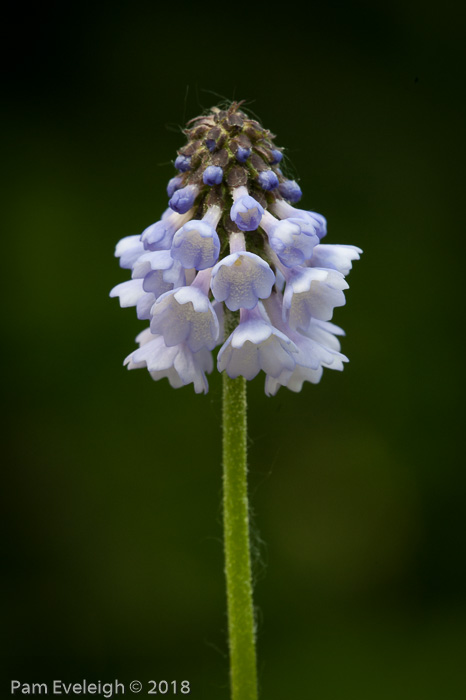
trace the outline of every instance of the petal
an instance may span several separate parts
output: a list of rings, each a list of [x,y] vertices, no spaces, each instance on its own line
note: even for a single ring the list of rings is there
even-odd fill
[[[211,289],[217,301],[223,301],[230,310],[234,311],[240,308],[251,309],[255,307],[259,299],[269,298],[275,280],[275,276],[268,263],[255,254],[247,252],[237,252],[227,256],[214,266],[212,272]]]
[[[336,270],[344,275],[348,274],[352,267],[352,260],[358,260],[363,251],[358,247],[350,245],[319,244],[314,248],[311,259],[309,264],[313,267],[328,268]]]
[[[135,279],[117,285],[110,291],[110,297],[119,297],[120,301],[120,306],[123,308],[134,306],[136,305],[138,301],[145,293],[142,286],[143,280],[139,279]]]
[[[152,293],[148,293],[140,297],[136,305],[137,317],[141,320],[150,319],[150,311],[156,299],[155,295]]]

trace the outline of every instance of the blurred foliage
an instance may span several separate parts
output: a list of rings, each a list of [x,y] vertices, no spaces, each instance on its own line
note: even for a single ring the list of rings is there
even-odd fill
[[[152,382],[145,371],[127,373],[121,366],[143,324],[107,296],[111,287],[127,277],[112,256],[115,242],[157,220],[166,206],[165,187],[185,121],[223,98],[244,100],[288,151],[288,170],[301,180],[304,206],[326,214],[329,224],[328,242],[358,244],[366,252],[351,274],[347,303],[334,317],[347,331],[342,350],[352,359],[342,375],[327,371],[320,385],[266,399],[261,377],[250,384],[250,478],[253,509],[260,674],[264,698],[430,699],[459,697],[466,690],[462,654],[465,642],[464,477],[461,460],[463,399],[459,311],[463,292],[463,236],[464,16],[448,2],[435,12],[416,2],[379,7],[363,2],[310,4],[306,17],[287,12],[264,20],[225,5],[165,7],[150,2],[42,5],[10,27],[19,50],[8,55],[2,102],[3,166],[3,272],[7,293],[3,332],[6,468],[4,547],[6,644],[3,654],[6,675],[24,680],[191,679],[194,699],[217,700],[228,697],[221,517],[220,380],[213,374],[207,397]]]

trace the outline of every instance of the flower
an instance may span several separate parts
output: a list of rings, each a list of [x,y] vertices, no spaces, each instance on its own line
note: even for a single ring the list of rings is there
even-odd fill
[[[323,268],[296,267],[289,271],[283,267],[282,272],[286,281],[286,286],[283,298],[283,318],[288,321],[291,328],[306,332],[313,318],[320,320],[327,321],[332,318],[334,308],[345,304],[345,298],[343,291],[349,286],[341,273]]]
[[[220,246],[220,241],[215,228],[222,213],[220,207],[214,205],[207,211],[202,220],[190,220],[179,229],[174,235],[171,247],[171,256],[180,262],[183,267],[187,269],[193,268],[200,270],[211,268],[216,262],[219,256]]]
[[[219,333],[219,322],[212,305],[207,296],[193,285],[178,288],[163,294],[156,300],[151,309],[151,320],[150,329],[153,334],[162,335],[167,346],[173,346],[185,342],[193,353],[205,347],[209,350],[214,349]]]
[[[155,294],[156,298],[166,292],[185,284],[185,274],[183,268],[180,263],[171,256],[170,251],[165,250],[143,253],[133,266],[133,278],[143,278],[143,290]]]
[[[327,231],[327,220],[320,214],[293,206],[303,197],[300,186],[282,173],[283,150],[274,146],[272,134],[240,109],[241,103],[232,103],[227,110],[215,109],[191,121],[186,130],[187,142],[174,161],[178,173],[168,181],[168,209],[139,235],[126,236],[117,245],[115,253],[123,269],[131,270],[131,279],[115,286],[109,295],[119,298],[121,307],[135,306],[138,318],[149,320],[149,326],[135,339],[139,346],[124,360],[129,369],[146,367],[155,381],[165,377],[174,388],[192,384],[196,393],[208,391],[207,375],[214,369],[213,349],[220,346],[216,368],[234,378],[240,375],[251,381],[261,370],[265,373],[265,394],[274,396],[281,386],[300,392],[304,382],[319,383],[324,368],[342,370],[347,358],[341,352],[339,337],[345,333],[330,321],[336,308],[345,304],[346,276],[362,251],[354,245],[322,244]],[[225,338],[223,328],[234,329]]]
[[[275,282],[275,276],[268,263],[255,254],[245,251],[243,252],[235,252],[222,259],[213,269],[211,286],[213,295],[217,301],[224,302],[231,311],[236,311],[241,308],[248,309],[254,308],[260,299],[268,298]]]
[[[264,213],[264,209],[260,203],[247,193],[247,189],[242,186],[232,190],[232,196],[234,203],[230,211],[230,217],[241,231],[253,231],[257,229]]]
[[[298,209],[293,207],[287,202],[283,200],[275,200],[270,207],[271,211],[280,219],[285,219],[293,217],[310,221],[314,225],[317,234],[320,240],[327,234],[327,223],[325,217],[315,212]]]
[[[295,360],[293,356],[297,349],[292,340],[276,328],[262,316],[261,311],[257,305],[253,310],[241,309],[240,323],[224,343],[218,354],[218,371],[226,370],[230,377],[235,378],[240,375],[251,381],[261,369],[274,378],[280,377],[284,372],[291,372],[295,366]]]
[[[179,214],[168,209],[170,213],[166,216],[162,216],[162,219],[146,228],[141,234],[140,239],[144,249],[151,250],[164,250],[170,247],[176,231],[192,218],[192,211],[187,211],[183,214]]]
[[[290,268],[304,264],[311,259],[314,247],[320,242],[315,227],[310,220],[295,218],[291,218],[278,220],[268,212],[265,212],[261,220],[261,226],[267,234],[269,239],[269,243],[283,265]]]
[[[128,369],[147,367],[153,379],[157,380],[166,377],[174,389],[186,385],[193,384],[196,393],[208,392],[208,383],[205,374],[211,372],[213,368],[213,362],[211,353],[205,350],[194,353],[184,344],[175,345],[170,347],[166,345],[161,335],[153,335],[149,327],[137,336],[136,341],[141,347],[129,355],[124,362]]]
[[[324,367],[339,370],[343,370],[343,363],[348,361],[347,357],[340,353],[340,344],[336,336],[345,334],[339,327],[327,322],[312,319],[306,333],[302,333],[292,330],[282,317],[279,295],[269,297],[266,303],[269,316],[273,323],[295,343],[296,351],[294,358],[295,363],[291,371],[285,368],[277,377],[268,372],[266,377],[265,390],[267,395],[275,395],[280,386],[285,386],[293,391],[300,391],[304,382],[319,383]]]

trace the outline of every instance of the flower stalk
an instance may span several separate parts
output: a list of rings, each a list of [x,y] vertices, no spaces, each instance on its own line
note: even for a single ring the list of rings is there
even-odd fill
[[[254,614],[253,605],[249,527],[249,513],[247,487],[247,416],[246,381],[243,376],[232,380],[225,371],[223,375],[223,509],[225,564],[227,591],[228,628],[230,661],[231,696],[233,700],[257,700],[257,681]],[[231,312],[226,315],[225,322],[227,326],[234,326]]]

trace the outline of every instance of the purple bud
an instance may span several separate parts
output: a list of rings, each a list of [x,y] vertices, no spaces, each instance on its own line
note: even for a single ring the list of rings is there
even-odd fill
[[[193,185],[189,185],[176,191],[175,192],[169,201],[169,205],[172,210],[180,214],[186,213],[193,205],[199,191],[197,186]]]
[[[241,231],[252,231],[257,229],[264,213],[264,209],[261,204],[249,195],[244,195],[236,200],[231,209],[230,216],[231,220],[235,222],[238,227]]]
[[[181,172],[185,172],[191,169],[191,157],[189,156],[179,155],[176,159],[174,164],[176,169],[180,171]]]
[[[182,187],[182,178],[181,176],[177,176],[170,179],[167,186],[167,194],[169,198],[173,196],[174,192]]]
[[[205,142],[205,144],[209,151],[212,152],[215,150],[216,146],[216,141],[213,139],[206,139]]]
[[[273,190],[279,186],[278,176],[271,170],[266,170],[259,173],[258,180],[259,183],[262,188],[267,191]]]
[[[280,194],[288,201],[291,203],[295,203],[299,201],[302,196],[302,192],[300,187],[296,181],[288,180],[280,184],[279,189]]]
[[[273,149],[271,153],[273,158],[272,163],[272,164],[276,164],[280,162],[283,158],[283,154],[278,150],[277,149]]]
[[[223,178],[223,169],[218,166],[208,166],[205,170],[203,174],[203,183],[209,186],[217,185],[221,183]]]
[[[250,157],[251,153],[251,149],[249,148],[245,148],[239,145],[236,154],[236,160],[242,163],[244,162]]]

